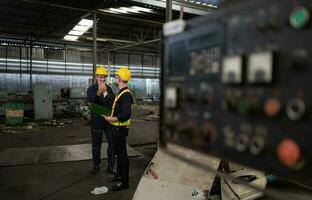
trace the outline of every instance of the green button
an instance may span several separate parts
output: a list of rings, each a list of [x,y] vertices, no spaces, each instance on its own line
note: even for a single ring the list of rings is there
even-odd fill
[[[305,26],[309,21],[309,13],[307,9],[303,7],[300,7],[291,12],[290,17],[290,21],[291,25],[295,28],[301,28]]]
[[[242,99],[239,103],[239,107],[238,109],[240,113],[245,114],[247,113],[250,107],[250,103],[249,102],[247,99]]]

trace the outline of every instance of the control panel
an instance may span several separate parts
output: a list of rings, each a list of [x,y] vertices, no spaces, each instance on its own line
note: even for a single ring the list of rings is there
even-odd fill
[[[165,147],[167,143],[173,143],[230,160],[311,186],[312,186],[312,117],[311,109],[312,99],[312,28],[310,16],[312,9],[312,1],[306,0],[297,1],[283,0],[254,0],[252,1],[242,1],[236,5],[216,11],[206,16],[200,17],[186,22],[179,33],[164,35],[163,46],[162,97],[160,131],[161,144]]]

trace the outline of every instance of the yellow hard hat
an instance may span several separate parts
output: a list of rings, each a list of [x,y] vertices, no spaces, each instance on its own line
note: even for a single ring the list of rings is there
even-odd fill
[[[126,67],[122,67],[114,74],[117,75],[124,81],[128,81],[131,80],[131,73]]]
[[[98,75],[108,75],[108,73],[104,66],[101,66],[97,68],[95,74]]]

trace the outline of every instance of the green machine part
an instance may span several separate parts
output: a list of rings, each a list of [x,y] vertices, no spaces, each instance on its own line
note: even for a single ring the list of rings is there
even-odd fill
[[[6,124],[13,125],[19,125],[23,123],[24,111],[24,103],[22,102],[8,102],[5,104],[6,114]]]

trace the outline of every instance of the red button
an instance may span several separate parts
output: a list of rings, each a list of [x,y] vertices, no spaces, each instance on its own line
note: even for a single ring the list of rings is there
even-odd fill
[[[299,146],[298,147],[297,143],[290,139],[283,139],[279,144],[277,149],[277,153],[280,160],[280,161],[288,167],[294,167],[299,161],[301,154]]]
[[[277,115],[280,111],[281,107],[279,100],[275,98],[270,98],[272,99],[268,99],[265,103],[264,109],[266,114],[269,116],[273,116]]]

